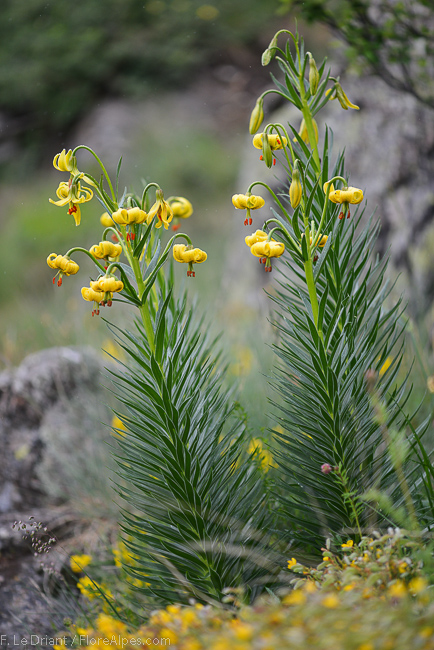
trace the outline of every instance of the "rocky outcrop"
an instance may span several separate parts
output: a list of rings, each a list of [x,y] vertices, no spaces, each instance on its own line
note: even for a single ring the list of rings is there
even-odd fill
[[[109,446],[105,442],[110,440],[109,429],[103,422],[110,423],[111,417],[107,392],[102,386],[104,365],[110,365],[92,348],[52,348],[28,356],[17,369],[0,373],[0,447],[1,451],[0,476],[0,630],[2,634],[26,637],[30,634],[53,636],[53,624],[61,630],[63,616],[71,614],[78,598],[67,603],[71,590],[62,589],[68,555],[64,548],[73,546],[72,536],[80,536],[97,517],[113,520],[116,510],[111,489],[111,463]]]

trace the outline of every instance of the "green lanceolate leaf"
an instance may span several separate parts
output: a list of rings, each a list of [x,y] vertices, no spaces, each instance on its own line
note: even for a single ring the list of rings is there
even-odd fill
[[[185,298],[174,300],[170,285],[160,291],[161,297],[154,321],[155,353],[151,353],[140,324],[135,335],[117,332],[129,360],[112,373],[121,404],[122,418],[126,427],[125,435],[119,438],[116,456],[121,477],[120,492],[129,506],[125,513],[123,527],[125,541],[138,560],[133,572],[145,584],[143,590],[163,602],[187,602],[191,597],[206,603],[209,599],[222,600],[226,587],[241,587],[252,598],[268,585],[276,582],[276,574],[280,569],[271,563],[265,568],[253,558],[265,555],[269,543],[267,533],[272,524],[265,498],[264,485],[259,468],[246,453],[247,443],[238,421],[230,418],[233,407],[229,390],[222,386],[222,367],[219,363],[215,340],[208,340],[201,335],[202,324],[188,308]]]

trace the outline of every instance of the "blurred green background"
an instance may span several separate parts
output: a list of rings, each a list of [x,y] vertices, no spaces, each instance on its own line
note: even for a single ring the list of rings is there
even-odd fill
[[[209,259],[187,285],[202,311],[206,311],[212,328],[224,330],[231,378],[239,384],[244,403],[257,427],[268,427],[266,379],[274,359],[266,344],[273,342],[264,301],[240,303],[232,292],[238,277],[227,278],[228,255],[235,235],[231,197],[237,188],[250,114],[259,93],[269,86],[269,71],[260,66],[260,56],[278,27],[294,29],[296,17],[303,19],[303,7],[280,0],[220,0],[208,3],[198,0],[80,0],[76,2],[36,0],[3,0],[0,7],[0,222],[2,250],[0,272],[1,335],[0,340],[0,370],[18,364],[26,354],[53,345],[90,344],[98,348],[110,343],[103,319],[91,318],[91,307],[81,299],[80,289],[93,271],[84,261],[79,276],[66,279],[61,288],[53,287],[46,257],[52,252],[63,253],[75,244],[88,247],[99,241],[101,208],[96,200],[82,207],[82,224],[78,230],[66,210],[49,204],[59,182],[67,177],[52,168],[54,154],[82,143],[95,147],[114,176],[119,156],[123,156],[120,184],[139,191],[143,181],[157,180],[167,195],[186,195],[194,204],[194,214],[184,226],[197,245],[208,251]],[[299,28],[319,61],[330,46],[332,36],[323,25],[300,23]],[[431,356],[421,355],[424,370],[416,364],[417,399],[426,391],[426,380],[434,371]],[[414,325],[413,336],[421,350],[430,346],[431,317],[422,326]],[[126,327],[131,316],[115,304],[109,318]],[[83,154],[79,166],[97,174],[92,161]],[[427,394],[427,412],[431,410],[432,394]],[[185,269],[177,269],[181,286]],[[306,17],[315,20],[315,11]]]

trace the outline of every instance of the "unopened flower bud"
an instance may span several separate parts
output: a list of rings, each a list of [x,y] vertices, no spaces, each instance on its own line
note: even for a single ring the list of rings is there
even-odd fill
[[[264,117],[263,104],[263,97],[261,96],[257,101],[250,118],[249,129],[250,134],[255,134],[258,130],[263,121]]]
[[[269,64],[274,57],[276,52],[277,42],[277,35],[275,35],[271,41],[268,47],[264,52],[261,59],[262,66],[265,66]]]
[[[343,109],[348,110],[348,108],[359,110],[359,106],[356,105],[351,102],[343,90],[341,85],[339,83],[335,83],[335,89],[336,97],[341,105]]]
[[[293,172],[292,181],[289,190],[289,196],[291,205],[294,210],[300,203],[302,196],[302,185],[300,179],[300,172],[295,166]]]
[[[310,55],[309,66],[309,81],[311,94],[314,95],[316,94],[319,82],[320,76],[319,78],[319,73],[314,58]]]
[[[328,463],[324,463],[321,467],[321,472],[326,475],[329,474],[333,471],[333,467],[329,464]]]
[[[267,133],[264,133],[262,139],[262,152],[263,158],[268,168],[271,168],[273,163],[273,155],[268,135]]]

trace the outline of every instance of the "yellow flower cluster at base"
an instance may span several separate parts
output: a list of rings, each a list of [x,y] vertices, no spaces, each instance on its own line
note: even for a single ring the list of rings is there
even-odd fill
[[[92,556],[85,554],[80,555],[74,555],[70,557],[70,567],[73,572],[77,573],[81,573],[85,567],[89,565],[92,560]]]

